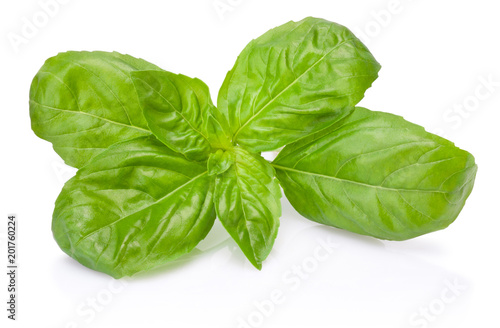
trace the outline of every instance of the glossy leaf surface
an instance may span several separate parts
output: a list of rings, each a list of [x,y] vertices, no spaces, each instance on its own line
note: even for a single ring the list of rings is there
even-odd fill
[[[281,212],[281,192],[278,182],[274,176],[274,171],[270,164],[257,154],[252,154],[238,146],[231,150],[234,154],[234,164],[223,173],[217,176],[214,198],[217,214],[223,225],[242,250],[245,255],[256,268],[261,269],[262,263],[270,253],[277,234]]]
[[[216,109],[211,100],[208,87],[200,80],[164,71],[136,71],[131,74],[143,109],[145,117],[152,132],[167,146],[193,160],[206,160],[213,148],[228,147],[229,143],[221,124],[215,119]]]
[[[230,126],[234,142],[245,147],[250,151],[256,152],[273,150],[327,127],[350,112],[354,106],[363,98],[365,92],[377,77],[380,67],[366,47],[345,27],[325,20],[310,17],[298,22],[290,22],[273,29],[249,43],[239,56],[234,66],[227,76],[219,93],[218,100],[219,110],[226,116]]]
[[[228,170],[235,162],[235,156],[234,152],[230,151],[224,151],[220,149],[214,153],[210,154],[207,164],[208,174],[212,176],[215,175],[221,174]]]
[[[212,199],[214,180],[208,177],[205,166],[188,160],[169,149],[153,137],[142,137],[114,145],[93,160],[78,172],[76,176],[67,182],[56,202],[53,218],[53,234],[61,249],[84,265],[95,270],[104,272],[117,278],[130,275],[156,267],[191,251],[207,234],[211,228],[215,219],[215,213]]]
[[[69,166],[81,167],[112,144],[134,138],[151,134],[144,117],[130,75],[130,71],[149,69],[159,71],[158,67],[143,60],[113,52],[71,52],[61,53],[47,60],[33,80],[30,91],[30,111],[32,130],[41,138],[51,142],[55,150]]]
[[[273,164],[288,199],[297,211],[310,220],[362,234],[390,240],[404,240],[447,227],[457,217],[472,189],[477,169],[472,155],[454,146],[451,142],[425,131],[422,127],[408,122],[398,116],[380,112],[373,112],[363,108],[357,108],[352,114],[329,128],[284,148]]]

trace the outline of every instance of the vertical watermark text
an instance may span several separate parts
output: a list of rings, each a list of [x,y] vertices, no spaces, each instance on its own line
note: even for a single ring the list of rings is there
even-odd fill
[[[7,290],[8,294],[7,305],[7,315],[8,319],[12,320],[16,320],[18,299],[17,300],[18,280],[17,249],[17,219],[15,215],[8,215],[7,218],[7,271],[8,281]]]

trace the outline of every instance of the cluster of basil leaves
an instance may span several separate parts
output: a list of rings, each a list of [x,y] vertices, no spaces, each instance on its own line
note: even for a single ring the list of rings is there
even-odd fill
[[[251,263],[259,269],[270,252],[277,234],[281,212],[281,186],[290,202],[304,217],[324,224],[383,239],[402,240],[447,227],[458,215],[472,189],[477,168],[472,155],[457,148],[454,144],[394,115],[355,107],[377,77],[380,66],[363,44],[345,27],[322,19],[307,18],[299,22],[290,22],[271,30],[248,44],[225,79],[214,107],[207,86],[198,79],[167,72],[143,60],[113,52],[66,52],[49,59],[34,78],[30,93],[30,110],[32,128],[39,137],[49,141],[66,163],[80,169],[66,184],[56,202],[53,218],[53,233],[61,249],[84,265],[118,278],[153,268],[191,251],[209,232],[217,216]],[[271,164],[260,156],[261,152],[283,148]]]

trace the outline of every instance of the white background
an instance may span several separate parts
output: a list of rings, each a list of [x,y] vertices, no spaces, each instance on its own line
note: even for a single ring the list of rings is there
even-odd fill
[[[51,327],[58,328],[81,327],[288,327],[500,327],[500,269],[498,264],[500,245],[499,189],[500,85],[499,7],[497,1],[365,0],[306,1],[220,0],[232,10],[217,12],[214,0],[180,1],[130,1],[60,0],[57,11],[32,35],[23,34],[23,26],[44,15],[39,1],[2,1],[0,7],[0,107],[1,141],[0,199],[2,267],[6,266],[6,215],[13,212],[19,217],[19,285],[18,322],[6,320],[7,276],[2,274],[0,290],[2,327]],[[476,156],[479,167],[475,188],[456,222],[447,229],[404,242],[386,242],[318,225],[300,217],[284,198],[280,232],[271,255],[260,272],[252,268],[218,223],[197,251],[177,262],[134,278],[117,281],[103,274],[87,269],[65,255],[54,242],[50,229],[53,204],[64,183],[75,171],[66,168],[49,143],[37,138],[31,131],[28,110],[28,93],[31,80],[46,59],[66,50],[113,50],[143,58],[167,70],[200,78],[208,84],[215,100],[218,89],[242,48],[251,40],[273,27],[306,16],[320,17],[346,25],[364,41],[382,66],[380,76],[360,104],[369,108],[398,114],[435,132],[439,132]],[[14,35],[25,37],[25,43],[15,47],[9,40]],[[294,266],[309,270],[309,275],[300,277],[291,272]],[[482,85],[488,80],[494,84],[489,91]]]

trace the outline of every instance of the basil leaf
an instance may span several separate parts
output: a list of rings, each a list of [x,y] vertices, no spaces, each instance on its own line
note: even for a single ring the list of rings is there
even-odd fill
[[[126,55],[95,51],[97,52],[67,52],[48,59],[34,78],[30,90],[30,112],[32,128],[36,135],[52,143],[55,150],[68,165],[79,168],[114,143],[151,134],[139,104],[130,75],[131,71],[139,69],[159,69],[158,67],[143,60]]]
[[[95,270],[104,272],[116,278],[127,276],[156,267],[191,251],[207,234],[211,228],[215,219],[215,213],[212,198],[214,180],[209,178],[204,165],[190,161],[169,149],[151,135],[116,144],[95,158],[67,182],[57,200],[53,218],[53,231],[55,239],[63,251],[84,265]]]
[[[274,176],[274,171],[270,164],[257,154],[251,154],[238,146],[231,150],[234,158],[234,164],[223,173],[217,176],[214,197],[217,214],[224,227],[239,246],[245,255],[254,266],[260,270],[262,266],[262,262],[266,259],[270,252],[277,234],[281,212],[281,193],[279,185]]]
[[[327,127],[350,112],[354,106],[363,98],[365,92],[377,77],[380,67],[366,47],[345,27],[325,20],[310,17],[298,22],[291,22],[271,30],[249,44],[240,55],[231,71],[227,75],[218,96],[218,107],[227,118],[233,134],[233,141],[253,152],[273,150]]]
[[[200,80],[164,71],[140,71],[132,72],[132,76],[146,119],[151,130],[159,140],[172,149],[186,156],[187,158],[200,161],[208,158],[213,146],[216,148],[227,147],[231,144],[228,139],[216,139],[212,137],[224,136],[225,134],[221,125],[214,116],[215,108],[211,100],[208,87]]]
[[[296,210],[308,219],[361,234],[392,240],[404,240],[447,227],[457,217],[473,187],[477,167],[472,155],[454,146],[451,142],[426,132],[423,128],[394,115],[373,111],[357,107],[351,115],[327,129],[284,148],[273,163],[279,179],[287,197]]]
[[[210,155],[207,164],[207,171],[210,176],[217,175],[225,172],[234,164],[235,158],[234,154],[230,151],[224,151],[220,149]]]

